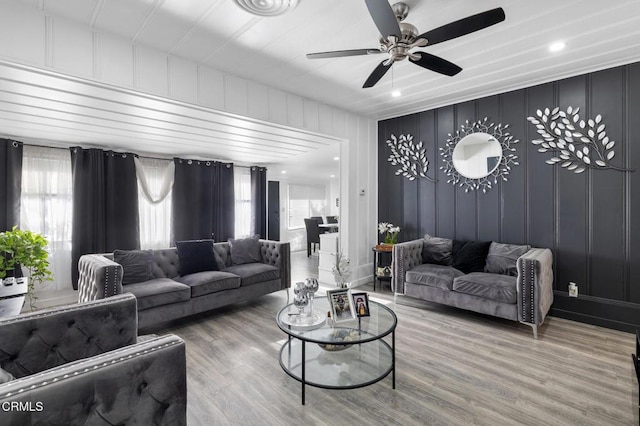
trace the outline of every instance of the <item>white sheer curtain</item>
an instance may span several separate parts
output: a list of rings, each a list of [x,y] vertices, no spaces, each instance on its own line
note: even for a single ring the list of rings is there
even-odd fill
[[[235,238],[241,238],[249,236],[251,231],[251,180],[250,169],[245,167],[234,167],[234,182],[235,204]]]
[[[24,145],[22,179],[21,202],[21,229],[29,230],[40,233],[48,239],[48,247],[50,267],[53,274],[53,283],[45,283],[42,290],[53,290],[72,289],[71,278],[72,189],[71,158],[69,151],[64,149],[49,148]]]
[[[135,158],[138,181],[139,197],[140,244],[142,249],[151,249],[168,248],[170,243],[171,211],[171,195],[174,176],[174,165],[172,160],[165,160],[145,158]]]

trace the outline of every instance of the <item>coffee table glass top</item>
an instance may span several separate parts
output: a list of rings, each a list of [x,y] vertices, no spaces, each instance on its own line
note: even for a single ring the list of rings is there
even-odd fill
[[[340,345],[369,342],[385,336],[392,332],[397,324],[397,317],[391,309],[380,303],[369,300],[370,316],[343,321],[333,324],[329,321],[314,329],[297,328],[288,324],[290,315],[296,315],[298,310],[292,303],[286,306],[277,314],[277,323],[280,329],[291,336],[305,341],[324,344]],[[329,303],[325,295],[315,297],[313,304],[315,314],[326,316],[330,308]]]

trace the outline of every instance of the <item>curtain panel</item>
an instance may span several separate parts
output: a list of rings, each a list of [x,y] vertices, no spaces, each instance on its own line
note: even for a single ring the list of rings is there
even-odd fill
[[[267,168],[254,166],[250,168],[251,178],[251,235],[258,235],[263,239],[267,237],[267,217],[266,213],[267,199]]]
[[[234,236],[234,189],[233,164],[208,161],[190,160],[175,158],[175,175],[172,196],[172,245],[175,241],[212,238],[216,241],[225,241]]]
[[[0,139],[0,232],[9,230],[15,225],[20,225],[20,204],[22,173],[23,143],[6,139]]]
[[[133,154],[75,147],[71,149],[73,189],[72,257],[72,281],[74,289],[77,289],[78,271],[78,260],[83,254],[111,252],[116,249],[130,250],[139,248],[138,195],[136,172]]]

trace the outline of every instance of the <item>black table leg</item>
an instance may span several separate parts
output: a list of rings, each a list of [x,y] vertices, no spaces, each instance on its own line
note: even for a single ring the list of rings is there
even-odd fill
[[[305,372],[305,366],[306,362],[305,357],[305,342],[306,341],[302,340],[302,374],[301,381],[302,391],[301,395],[302,401],[302,405],[305,405]]]
[[[396,372],[395,359],[395,329],[392,333],[392,388],[395,389],[396,387],[395,370]]]

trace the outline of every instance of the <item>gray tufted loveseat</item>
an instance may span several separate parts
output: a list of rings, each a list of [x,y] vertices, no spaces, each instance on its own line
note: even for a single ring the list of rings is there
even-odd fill
[[[185,342],[175,335],[137,337],[136,298],[127,294],[102,300],[47,309],[0,320],[0,367],[15,378],[0,385],[0,424],[4,426],[13,425],[122,425],[127,424],[186,425],[187,392]]]
[[[537,326],[542,324],[553,302],[553,283],[552,254],[549,249],[533,248],[526,246],[522,253],[510,258],[514,268],[510,271],[506,270],[500,273],[474,272],[466,274],[445,262],[435,264],[424,261],[423,247],[431,236],[425,238],[397,244],[393,246],[392,286],[395,293],[452,306],[519,322],[532,327],[534,338],[537,338]],[[494,245],[508,251],[517,246],[492,242],[491,255]],[[506,258],[505,253],[497,251],[495,257]],[[441,238],[435,240],[447,240]]]
[[[82,256],[79,261],[79,302],[101,299],[125,292],[133,293],[138,300],[138,319],[140,328],[206,311],[231,304],[248,300],[276,291],[288,289],[291,285],[290,244],[259,239],[261,262],[238,265],[232,265],[231,260],[230,246],[228,242],[214,243],[213,248],[220,271],[208,271],[179,276],[180,262],[176,248],[153,250],[151,272],[154,279],[122,286],[123,267],[114,261],[112,254],[94,254]]]

